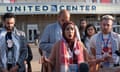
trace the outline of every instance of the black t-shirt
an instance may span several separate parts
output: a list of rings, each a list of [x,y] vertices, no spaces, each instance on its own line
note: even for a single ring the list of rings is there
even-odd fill
[[[8,64],[12,64],[13,62],[13,47],[12,34],[11,32],[7,32],[6,36],[6,40],[7,50],[7,54],[6,52],[7,56],[7,62]]]

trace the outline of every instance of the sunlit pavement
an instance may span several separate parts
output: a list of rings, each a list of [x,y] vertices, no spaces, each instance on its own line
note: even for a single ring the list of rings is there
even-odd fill
[[[31,48],[33,54],[33,58],[31,62],[32,70],[32,72],[40,72],[40,70],[41,64],[40,66],[39,61],[40,55],[38,50],[38,46],[34,46],[36,45],[33,43],[31,44],[29,44]]]

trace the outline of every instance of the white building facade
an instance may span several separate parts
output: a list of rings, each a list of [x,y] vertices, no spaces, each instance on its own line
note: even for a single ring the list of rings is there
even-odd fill
[[[27,40],[30,42],[34,42],[35,35],[38,33],[38,34],[42,34],[43,31],[47,24],[49,24],[55,22],[57,20],[57,16],[58,12],[62,9],[66,9],[70,11],[71,15],[71,20],[75,22],[77,24],[79,24],[79,20],[82,18],[86,18],[88,22],[89,23],[94,24],[99,26],[100,17],[105,14],[109,14],[114,16],[116,20],[114,24],[117,24],[115,25],[113,30],[119,33],[120,33],[120,14],[120,0],[10,0],[10,2],[9,2],[6,0],[0,0],[0,16],[7,12],[11,12],[16,14],[16,26],[20,29],[24,31],[27,35]]]

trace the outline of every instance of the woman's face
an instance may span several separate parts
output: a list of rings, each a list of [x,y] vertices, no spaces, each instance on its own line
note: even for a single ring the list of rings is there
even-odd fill
[[[87,34],[90,36],[94,35],[95,33],[95,31],[93,27],[94,26],[90,26],[87,30]]]
[[[65,28],[65,37],[68,39],[73,39],[75,34],[75,29],[74,25],[70,24]]]

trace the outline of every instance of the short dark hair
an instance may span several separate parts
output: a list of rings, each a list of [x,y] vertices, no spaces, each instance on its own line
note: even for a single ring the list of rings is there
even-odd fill
[[[80,19],[80,25],[82,21],[86,21],[86,22],[88,21],[84,18]]]
[[[15,18],[15,17],[14,13],[5,13],[2,18],[2,19],[4,22],[6,18]]]

